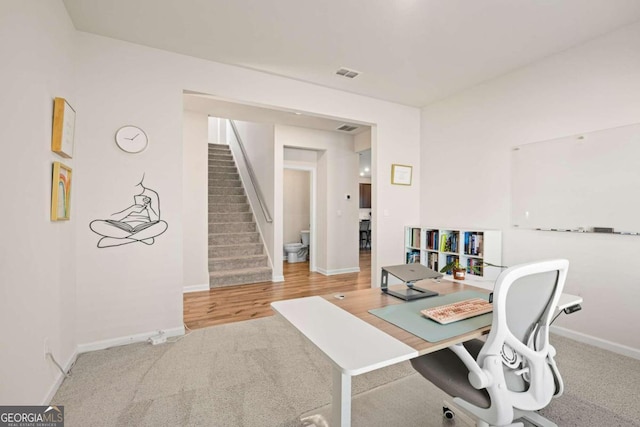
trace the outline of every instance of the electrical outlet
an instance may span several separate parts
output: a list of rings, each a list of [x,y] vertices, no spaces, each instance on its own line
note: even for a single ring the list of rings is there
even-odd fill
[[[166,342],[166,337],[163,335],[159,335],[151,338],[151,341],[152,345],[157,345],[162,344]]]
[[[150,337],[150,341],[152,345],[156,345],[165,343],[166,341],[166,337],[164,331],[160,330],[159,330],[157,335]]]
[[[47,354],[50,353],[49,345],[49,341],[48,337],[45,337],[44,342],[44,346],[43,344],[44,350],[44,356],[45,360],[47,358]]]

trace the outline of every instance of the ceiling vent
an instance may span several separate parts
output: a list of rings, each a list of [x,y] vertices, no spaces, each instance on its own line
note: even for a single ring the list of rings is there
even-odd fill
[[[361,73],[357,71],[349,69],[343,67],[336,71],[336,74],[344,77],[352,79],[356,77]]]
[[[349,124],[344,124],[337,128],[337,130],[347,132],[351,132],[359,128],[357,127],[359,126],[347,125]]]

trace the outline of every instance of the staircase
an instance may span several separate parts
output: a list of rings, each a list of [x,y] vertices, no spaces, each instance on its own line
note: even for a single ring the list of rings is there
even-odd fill
[[[268,264],[268,259],[255,222],[231,152],[228,145],[209,144],[208,164],[209,172],[208,196],[209,216],[209,263],[210,287],[214,288],[268,281],[272,281],[272,271]]]

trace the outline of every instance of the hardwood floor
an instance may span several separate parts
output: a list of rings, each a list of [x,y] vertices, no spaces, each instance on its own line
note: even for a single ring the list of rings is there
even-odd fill
[[[274,314],[270,306],[271,302],[281,300],[370,288],[371,284],[371,250],[360,250],[360,272],[331,276],[327,276],[309,271],[309,262],[288,264],[286,261],[283,266],[284,282],[275,283],[267,282],[213,289],[207,291],[187,293],[183,295],[184,311],[184,322],[188,328],[193,329],[268,316]]]

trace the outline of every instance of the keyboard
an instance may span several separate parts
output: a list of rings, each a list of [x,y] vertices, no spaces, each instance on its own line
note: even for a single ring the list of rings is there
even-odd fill
[[[492,303],[480,298],[474,298],[436,307],[421,310],[421,313],[425,316],[441,324],[447,324],[466,319],[487,313],[492,312],[493,308]]]

